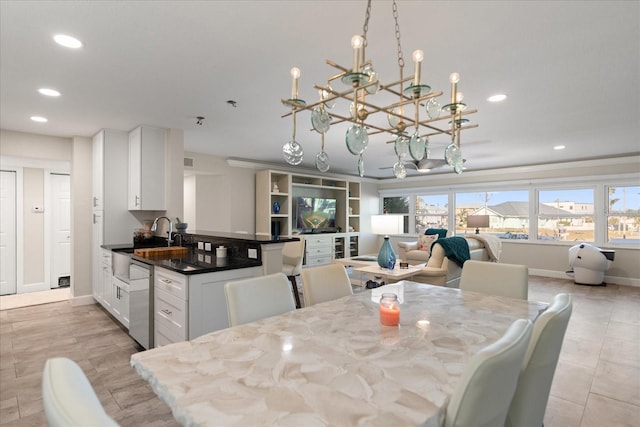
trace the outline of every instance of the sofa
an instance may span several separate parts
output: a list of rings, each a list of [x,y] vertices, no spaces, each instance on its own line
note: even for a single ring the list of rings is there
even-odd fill
[[[413,276],[410,280],[418,282],[457,288],[459,284],[462,268],[455,262],[446,257],[444,249],[436,241],[431,248],[431,252],[428,251],[418,250],[418,242],[398,242],[398,259],[405,261],[412,265],[427,263],[419,274]],[[501,248],[501,241],[497,237],[489,235],[463,235],[469,246],[470,259],[479,261],[494,262],[498,262]]]

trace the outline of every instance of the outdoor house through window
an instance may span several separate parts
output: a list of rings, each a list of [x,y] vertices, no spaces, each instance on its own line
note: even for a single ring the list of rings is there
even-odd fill
[[[528,239],[529,231],[529,190],[513,190],[507,191],[455,193],[456,213],[456,234],[473,233],[476,227],[467,227],[467,217],[478,215],[489,215],[489,228],[480,230],[484,233],[492,233],[506,239]]]
[[[597,245],[611,244],[640,247],[640,186],[627,178],[622,177],[606,182],[596,182],[583,179],[571,184],[568,179],[563,183],[550,183],[546,180],[538,182],[514,183],[511,189],[504,183],[451,186],[444,188],[386,189],[380,191],[381,211],[404,215],[404,234],[418,234],[429,228],[447,228],[451,234],[475,233],[472,216],[484,219],[489,218],[488,226],[479,226],[479,232],[492,234],[504,239],[519,241],[548,242],[591,242]]]
[[[415,196],[415,227],[416,233],[420,233],[429,228],[448,229],[448,209],[449,203],[447,194],[438,194],[436,195],[419,195]]]
[[[594,188],[581,189],[539,190],[538,217],[538,239],[543,240],[578,241],[593,242],[595,238],[594,203]]]

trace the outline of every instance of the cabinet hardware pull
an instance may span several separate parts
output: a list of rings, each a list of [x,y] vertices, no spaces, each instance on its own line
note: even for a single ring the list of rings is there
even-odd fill
[[[140,204],[140,198],[137,194],[135,197],[135,206],[139,206]]]
[[[98,198],[97,197],[93,197],[93,207],[97,207],[98,205],[98,201],[97,203]]]
[[[168,285],[171,285],[172,284],[172,280],[162,278],[161,280],[160,278],[160,281]]]
[[[169,316],[173,315],[172,314],[172,312],[167,309],[164,309],[161,311]]]

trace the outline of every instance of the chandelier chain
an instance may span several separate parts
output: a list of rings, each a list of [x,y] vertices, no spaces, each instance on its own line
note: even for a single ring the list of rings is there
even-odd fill
[[[398,64],[401,70],[405,64],[402,51],[401,44],[401,38],[400,29],[398,21],[398,13],[396,0],[393,0],[392,7],[393,11],[393,15],[395,23],[395,34],[397,42],[398,56]]]
[[[367,35],[370,17],[371,7],[371,0],[368,0],[368,2],[365,15],[365,19],[363,27],[363,31],[364,47],[367,47]]]

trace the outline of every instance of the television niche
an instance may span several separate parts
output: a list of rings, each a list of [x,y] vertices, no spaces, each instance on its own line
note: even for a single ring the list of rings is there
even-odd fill
[[[294,198],[293,202],[293,215],[295,219],[295,223],[294,228],[297,228],[301,234],[324,233],[332,233],[336,232],[336,226],[335,222],[336,212],[336,198],[312,197],[305,197],[299,196]]]

